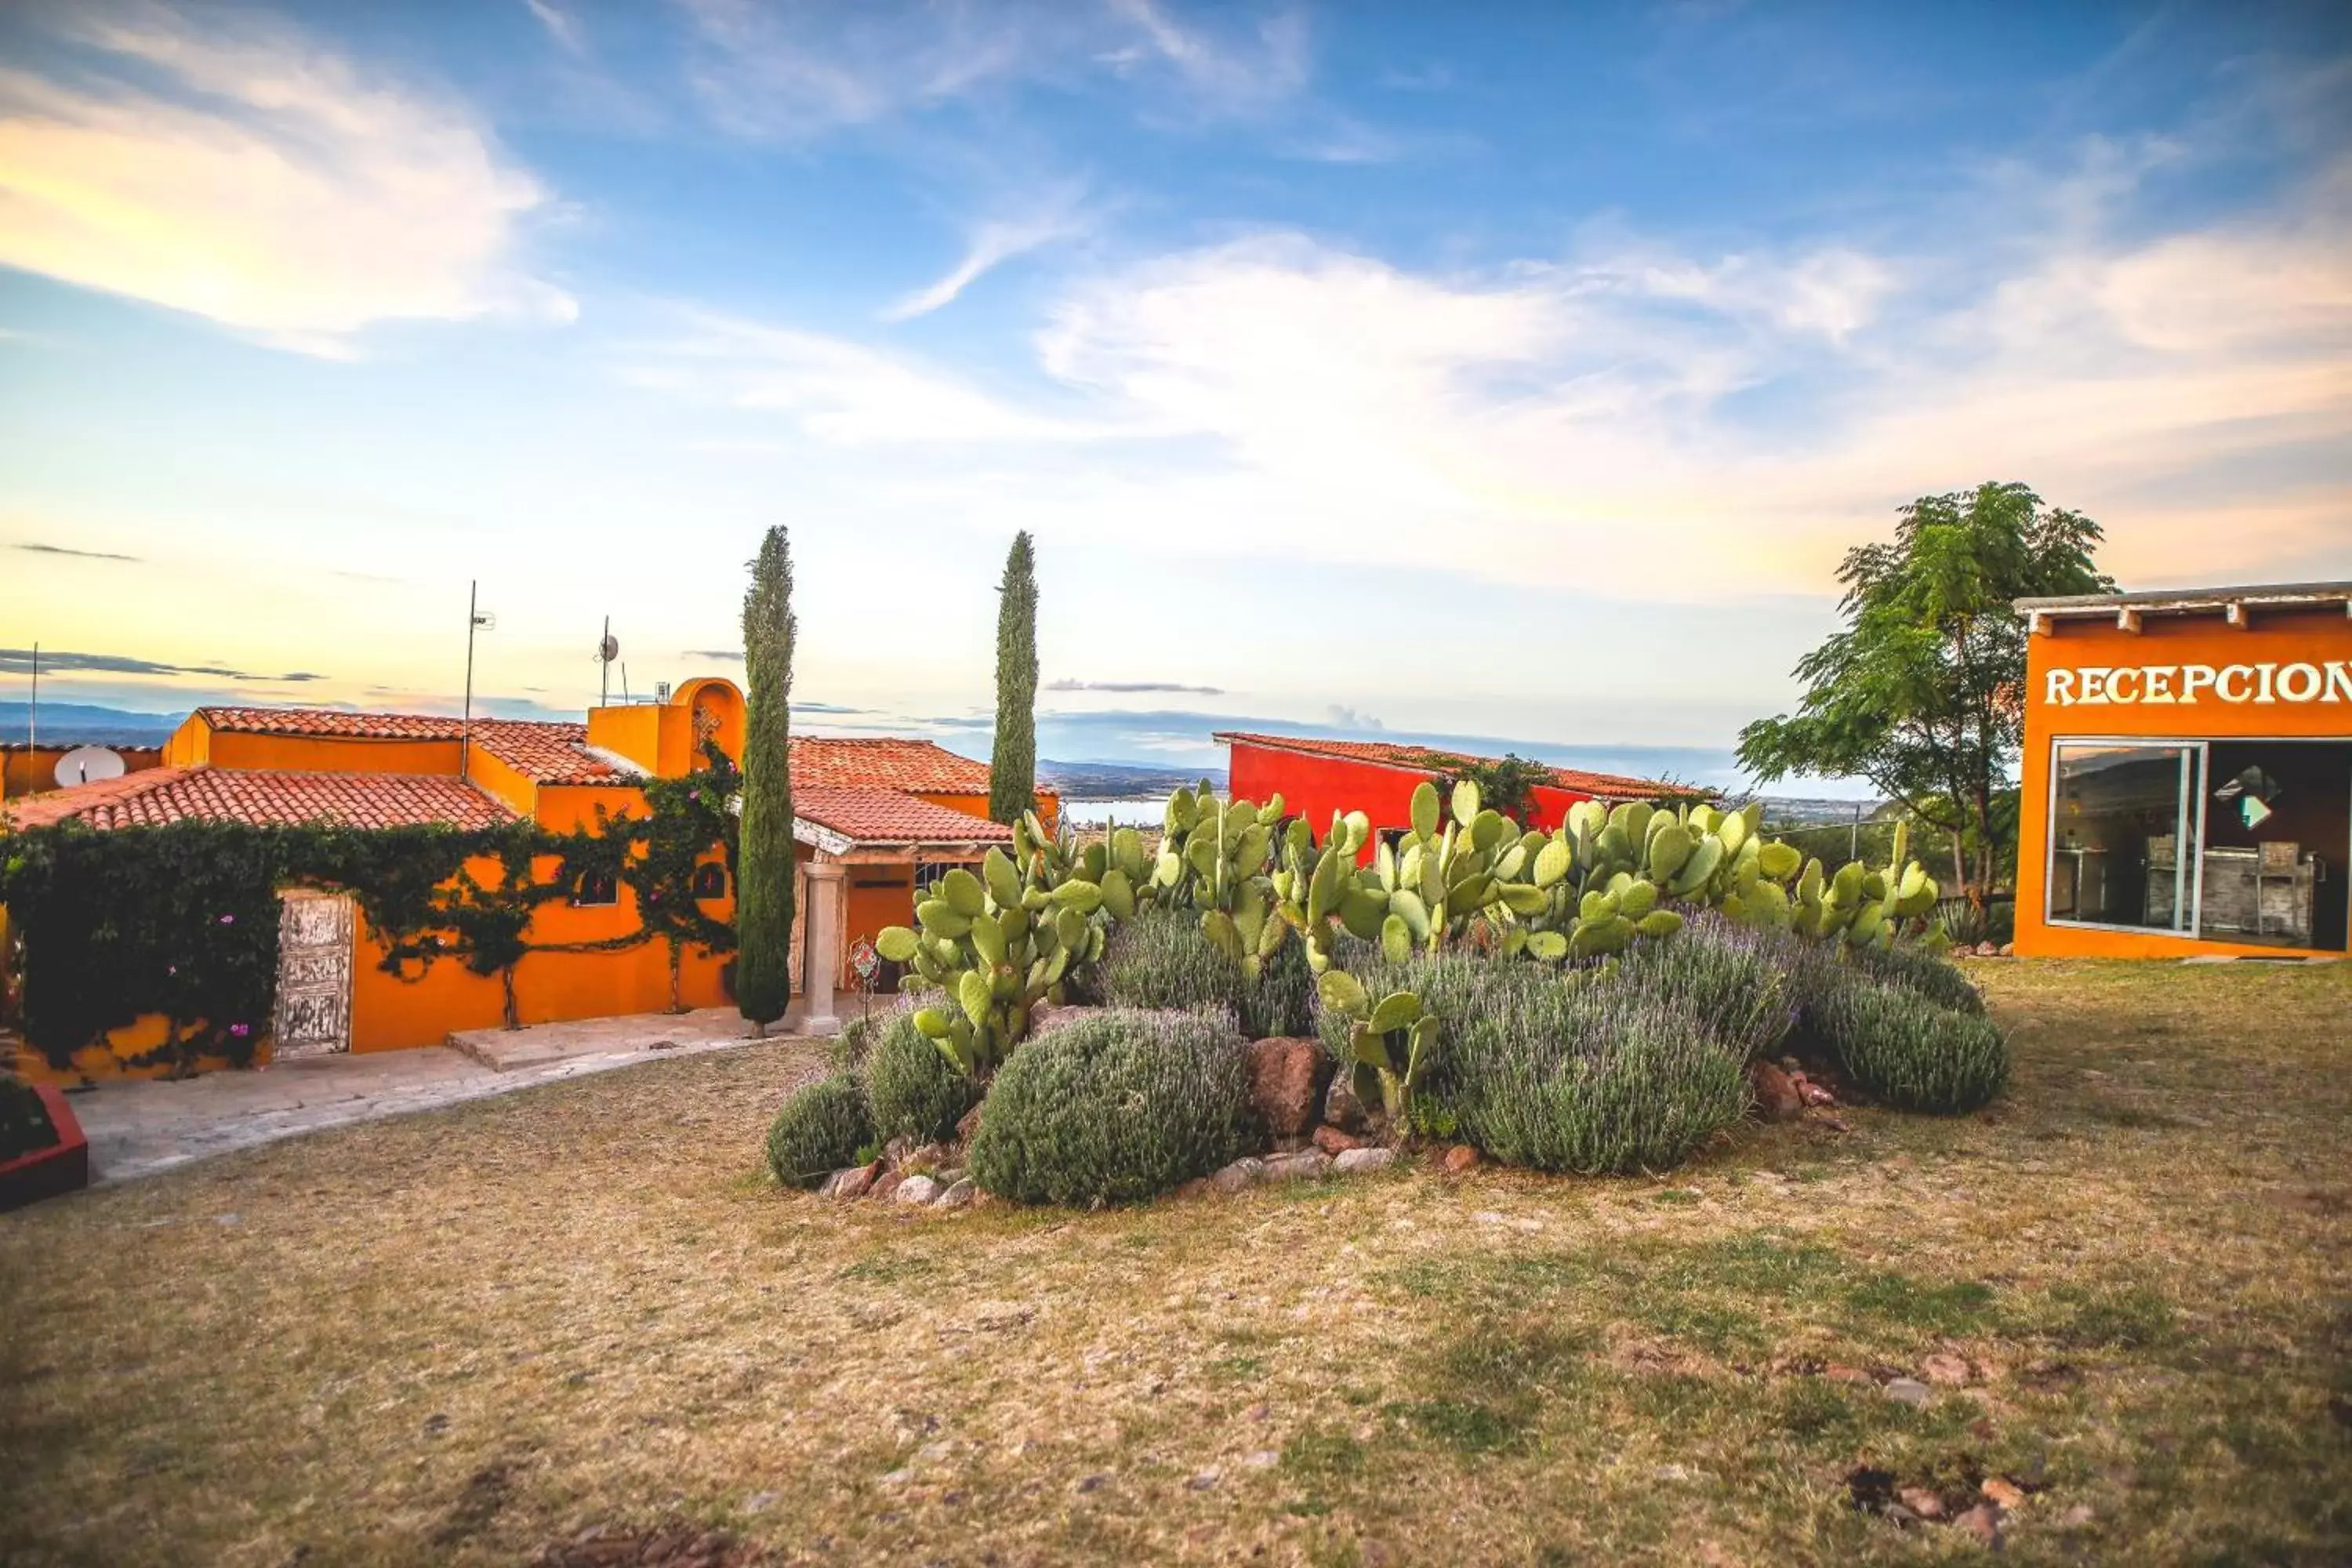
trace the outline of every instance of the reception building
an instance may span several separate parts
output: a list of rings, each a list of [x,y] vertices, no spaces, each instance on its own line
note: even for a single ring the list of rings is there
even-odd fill
[[[2352,908],[2352,584],[2308,584],[2018,600],[2029,641],[2015,950],[2027,956],[2343,956]]]

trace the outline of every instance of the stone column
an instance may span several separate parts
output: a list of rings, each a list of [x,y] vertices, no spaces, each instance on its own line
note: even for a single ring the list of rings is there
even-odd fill
[[[804,864],[808,901],[802,913],[804,928],[803,1014],[800,1025],[802,1033],[819,1037],[835,1036],[842,1027],[835,1007],[845,912],[845,868],[839,863],[818,858]]]

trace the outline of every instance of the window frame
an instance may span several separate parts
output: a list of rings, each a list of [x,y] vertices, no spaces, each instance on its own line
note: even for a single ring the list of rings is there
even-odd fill
[[[2042,922],[2046,927],[2104,931],[2202,942],[2203,889],[2210,740],[2171,736],[2054,735],[2049,738],[2047,793],[2044,819]],[[2190,779],[2184,782],[2176,825],[2176,886],[2189,902],[2186,926],[2163,928],[2084,920],[2054,914],[2055,861],[2057,850],[2061,749],[2068,747],[2122,747],[2147,750],[2178,749]],[[2193,853],[2193,868],[2186,860]],[[2194,837],[2189,833],[2193,817]]]

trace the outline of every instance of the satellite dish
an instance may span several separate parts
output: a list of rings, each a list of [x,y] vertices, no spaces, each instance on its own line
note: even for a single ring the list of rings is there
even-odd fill
[[[55,765],[55,779],[60,788],[71,788],[84,784],[121,777],[126,771],[125,762],[119,753],[103,746],[80,746],[67,752]]]
[[[602,638],[597,657],[602,662],[610,663],[618,659],[619,645],[616,637],[608,634]]]

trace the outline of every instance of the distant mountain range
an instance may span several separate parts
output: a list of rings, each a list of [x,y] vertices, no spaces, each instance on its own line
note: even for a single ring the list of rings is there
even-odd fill
[[[65,701],[43,701],[37,708],[37,737],[43,744],[78,743],[116,746],[152,746],[166,740],[186,716],[184,712],[163,714],[138,712],[102,706]],[[35,717],[31,703],[20,700],[0,701],[0,743],[20,745],[26,742],[28,721]]]

